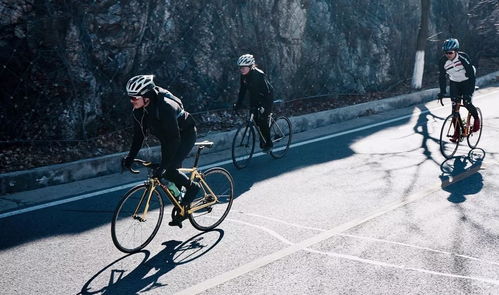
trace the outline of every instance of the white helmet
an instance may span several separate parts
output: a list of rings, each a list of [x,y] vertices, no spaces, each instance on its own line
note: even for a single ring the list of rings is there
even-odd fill
[[[250,66],[255,64],[255,60],[253,56],[254,55],[249,54],[245,54],[241,56],[240,56],[237,62],[237,65],[241,67],[242,66]]]
[[[126,90],[129,96],[140,96],[144,94],[155,87],[155,85],[153,81],[154,75],[139,75],[133,77],[128,81],[126,86]]]

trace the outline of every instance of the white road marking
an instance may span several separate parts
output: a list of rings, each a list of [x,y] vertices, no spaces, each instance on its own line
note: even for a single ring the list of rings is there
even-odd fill
[[[412,271],[434,275],[455,278],[473,280],[496,285],[499,285],[499,280],[479,277],[461,275],[430,270],[400,265],[363,258],[356,256],[341,253],[320,251],[308,248],[305,248],[304,251],[348,260],[373,265],[400,269],[408,271]],[[393,244],[437,253],[452,256],[458,257],[499,266],[499,263],[491,261],[479,259],[471,256],[457,254],[449,252],[397,242],[374,238],[337,233],[336,236],[341,236],[378,242]],[[246,222],[234,219],[225,219],[228,221],[242,224],[256,228],[266,232],[286,244],[292,245],[294,244],[276,232],[263,226],[256,225]],[[322,231],[327,231],[323,229],[307,227],[291,223],[277,219],[256,214],[242,214],[262,218],[300,228],[317,230]],[[186,290],[181,291],[183,292],[176,294],[183,294]],[[193,294],[195,293],[184,293],[186,294]]]
[[[497,280],[486,278],[467,276],[441,272],[434,271],[418,268],[408,267],[403,265],[399,265],[362,258],[355,256],[331,252],[325,252],[309,249],[304,249],[310,252],[320,254],[326,255],[334,257],[346,259],[363,263],[370,264],[378,266],[394,268],[400,269],[408,271],[414,271],[423,273],[427,273],[433,275],[455,278],[464,279],[474,280],[495,285],[499,285],[499,280]]]
[[[259,229],[268,233],[272,236],[284,243],[289,245],[293,245],[294,243],[288,240],[281,235],[274,231],[268,228],[250,223],[234,219],[230,219],[228,218],[224,220],[226,221],[230,221],[231,222],[243,224],[245,225]]]
[[[69,198],[38,205],[21,209],[0,214],[0,219],[24,213],[42,209],[59,205],[84,199],[89,198],[116,191],[132,187],[141,183],[143,183],[143,181],[139,182],[136,182],[107,189],[81,195]]]
[[[373,260],[351,255],[332,252],[327,252],[306,248],[302,249],[309,252],[348,260],[373,265],[401,269],[407,271],[412,271],[434,275],[455,278],[473,280],[496,285],[499,285],[499,280],[479,277],[467,276],[424,269],[411,267]],[[434,249],[380,239],[365,237],[351,235],[339,233],[335,235],[380,242],[394,244],[443,254],[477,261],[483,263],[487,263],[497,265],[499,264],[491,261],[483,260],[477,258]],[[294,244],[274,231],[262,226],[260,226],[234,219],[227,219],[228,221],[242,224],[257,228],[266,232],[281,241],[289,245],[293,245]],[[298,225],[284,221],[256,214],[244,214],[266,219],[277,222],[306,229],[310,229],[324,231],[326,230]],[[189,292],[194,291],[188,289],[176,294],[195,294]]]
[[[451,256],[459,257],[480,262],[499,266],[499,263],[492,261],[488,259],[486,260],[466,255],[458,254],[446,251],[438,250],[426,247],[414,245],[393,241],[375,238],[352,235],[342,233],[338,233],[337,236],[340,236],[364,240],[391,244],[398,245],[405,247],[428,251]],[[323,232],[327,229],[316,228],[304,226],[298,224],[292,223],[274,218],[252,213],[248,213],[240,212],[245,215],[257,217],[261,219],[265,219],[298,228],[307,229]]]
[[[427,189],[414,194],[407,197],[405,201],[397,201],[385,206],[379,210],[366,217],[361,217],[350,221],[325,231],[303,241],[290,245],[290,246],[268,255],[254,260],[237,268],[218,275],[212,278],[183,290],[175,294],[197,294],[241,276],[247,273],[265,266],[273,262],[281,259],[302,250],[309,250],[308,248],[313,245],[328,239],[367,222],[387,213],[430,195],[453,183],[463,179],[479,170],[479,167],[465,172],[455,177],[452,182],[448,182],[443,184],[438,183]],[[380,262],[375,262],[379,265],[392,266],[391,264]],[[484,279],[480,279],[494,284],[499,281]],[[437,272],[422,270],[424,272],[437,274]]]
[[[323,232],[327,230],[319,228],[305,226],[293,223],[270,217],[252,213],[246,213],[242,211],[238,212],[244,215],[256,217],[265,219],[269,220],[283,224],[298,228],[306,229]]]
[[[85,199],[120,190],[132,187],[143,182],[144,181],[140,181],[111,188],[81,195],[61,200],[50,202],[43,204],[25,208],[0,214],[0,219],[20,214],[42,209],[67,203]],[[361,127],[325,136],[292,144],[289,146],[292,148],[325,140],[348,134],[384,125],[411,117],[415,115],[414,113],[377,123],[371,124]],[[203,170],[232,163],[231,159],[200,167],[201,170]],[[489,93],[475,96],[475,99],[491,95],[499,92],[499,91],[493,91]],[[265,155],[267,153],[259,152],[252,157],[257,157]],[[431,110],[437,110],[447,107],[445,106],[440,106]],[[418,113],[420,114],[432,111],[429,109]]]
[[[351,235],[345,234],[337,234],[340,236],[350,237],[353,238],[366,240],[378,242],[391,244],[398,245],[406,247],[418,249],[436,253],[443,254],[451,256],[460,257],[466,259],[473,260],[482,263],[490,264],[499,266],[499,263],[497,262],[482,259],[466,255],[458,254],[446,251],[439,250],[430,248],[398,242],[381,239]]]

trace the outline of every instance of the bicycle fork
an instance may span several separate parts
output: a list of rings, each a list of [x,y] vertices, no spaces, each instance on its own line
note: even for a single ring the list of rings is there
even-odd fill
[[[241,141],[240,146],[248,147],[249,145],[250,137],[245,135],[250,132],[249,131],[249,130],[251,127],[252,126],[248,124],[245,129],[241,138]],[[245,141],[247,142],[244,142]]]
[[[246,124],[246,126],[243,132],[241,139],[240,146],[249,147],[250,137],[246,135],[249,133],[251,128],[253,128],[254,123],[251,122],[254,122],[254,115],[255,114],[251,113],[250,117]]]
[[[143,193],[138,204],[133,213],[132,218],[140,221],[141,222],[145,222],[147,218],[147,215],[152,194],[156,185],[154,183],[150,182],[148,185],[148,189]],[[143,204],[146,198],[147,198],[143,212],[139,213],[139,211]],[[138,215],[142,214],[142,216]]]

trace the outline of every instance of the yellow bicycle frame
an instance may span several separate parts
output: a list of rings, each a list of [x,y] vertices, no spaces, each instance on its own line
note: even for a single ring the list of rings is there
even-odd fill
[[[149,204],[153,193],[158,186],[163,190],[168,198],[175,208],[179,210],[181,216],[185,216],[204,208],[211,206],[216,203],[217,203],[218,199],[216,195],[208,185],[204,179],[201,173],[195,168],[180,168],[179,171],[190,174],[190,181],[198,180],[205,195],[213,196],[213,201],[197,206],[190,208],[186,213],[185,209],[172,194],[169,189],[156,178],[150,178],[145,182],[148,186],[147,190],[143,194],[132,216],[134,218],[139,218],[146,221],[147,213],[149,208]],[[147,199],[144,210],[141,217],[138,217],[139,212],[138,212],[142,205],[147,195]]]
[[[188,210],[187,214],[191,214],[194,212],[207,207],[211,206],[216,203],[218,202],[218,196],[213,192],[204,179],[203,175],[196,169],[198,168],[179,168],[178,171],[190,174],[190,180],[191,182],[197,179],[201,185],[201,189],[202,189],[206,198],[206,194],[213,197],[213,201],[197,206],[193,207]]]

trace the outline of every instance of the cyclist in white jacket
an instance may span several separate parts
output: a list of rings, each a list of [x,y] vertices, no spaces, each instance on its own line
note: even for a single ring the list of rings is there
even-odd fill
[[[445,40],[442,46],[444,54],[439,62],[439,68],[440,72],[439,79],[440,92],[437,97],[440,99],[446,95],[446,81],[448,75],[450,82],[450,97],[452,101],[453,107],[458,103],[461,95],[463,99],[463,104],[473,117],[474,121],[472,128],[472,132],[478,131],[480,127],[480,121],[476,107],[472,103],[472,96],[475,89],[475,67],[472,65],[471,60],[466,53],[459,51],[459,43],[457,39],[451,38],[452,39]],[[454,139],[454,141],[457,140],[457,135]]]

